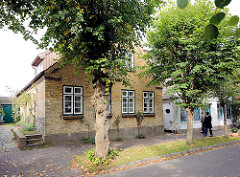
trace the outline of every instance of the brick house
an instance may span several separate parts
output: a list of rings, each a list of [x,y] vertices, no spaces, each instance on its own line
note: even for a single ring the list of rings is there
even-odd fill
[[[87,74],[80,70],[78,74],[74,71],[73,66],[69,65],[63,67],[59,67],[59,62],[55,62],[59,57],[54,53],[47,51],[35,57],[32,65],[35,70],[35,78],[21,90],[17,96],[21,97],[23,93],[31,93],[34,98],[33,100],[34,104],[33,115],[34,115],[32,120],[36,126],[38,132],[40,132],[43,136],[45,143],[50,144],[59,144],[63,142],[77,141],[86,136],[94,136],[95,115],[94,110],[91,104],[91,97],[93,94],[92,84],[88,82]],[[124,138],[135,138],[137,134],[136,111],[144,112],[145,118],[142,124],[143,126],[141,130],[146,136],[163,135],[162,98],[162,88],[153,86],[147,87],[146,86],[150,79],[145,78],[139,79],[136,75],[136,73],[129,73],[134,87],[126,87],[119,83],[114,84],[111,89],[110,112],[109,118],[110,120],[110,131],[109,133],[110,139],[116,139],[117,133],[116,125],[114,123],[115,118],[119,115],[123,117],[123,121],[119,124],[120,130],[119,135]],[[135,53],[128,53],[129,63],[126,64],[131,67],[145,65],[145,60],[138,58],[145,52],[140,48],[135,48]]]

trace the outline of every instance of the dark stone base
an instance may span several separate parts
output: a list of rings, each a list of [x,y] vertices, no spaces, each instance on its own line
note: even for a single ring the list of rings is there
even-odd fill
[[[45,144],[57,145],[61,144],[80,143],[83,136],[84,137],[93,137],[95,136],[95,132],[83,132],[81,133],[63,134],[49,135],[45,135],[43,139],[44,139]],[[120,129],[119,134],[118,134],[116,129],[111,129],[109,133],[109,136],[110,140],[116,140],[118,136],[119,137],[126,139],[136,138],[136,137],[138,134],[138,129],[136,128],[129,128],[125,129]],[[146,137],[157,136],[162,135],[164,132],[163,126],[153,126],[149,127],[142,127],[140,130],[140,134],[144,134]]]

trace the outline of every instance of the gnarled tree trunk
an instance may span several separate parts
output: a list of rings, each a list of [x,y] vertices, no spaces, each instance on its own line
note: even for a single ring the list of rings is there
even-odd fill
[[[97,83],[94,89],[94,94],[92,97],[92,102],[93,106],[95,109],[96,116],[95,131],[96,129],[95,141],[96,145],[95,150],[95,155],[100,158],[105,158],[108,156],[109,146],[109,120],[107,117],[109,114],[109,104],[110,98],[109,93],[108,95],[106,91],[106,87],[103,83],[99,82],[100,83]]]
[[[188,144],[193,144],[193,109],[189,108],[185,108],[185,110],[187,114],[187,140]]]
[[[227,117],[226,113],[225,104],[221,104],[221,105],[223,109],[224,125],[224,130],[226,138],[228,135],[227,128],[228,130],[227,123]]]

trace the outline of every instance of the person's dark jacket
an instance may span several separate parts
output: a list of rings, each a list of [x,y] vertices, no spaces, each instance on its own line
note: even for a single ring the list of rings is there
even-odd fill
[[[207,117],[206,115],[203,123],[203,126],[206,128],[212,128],[211,120],[212,120],[211,116],[209,114]]]

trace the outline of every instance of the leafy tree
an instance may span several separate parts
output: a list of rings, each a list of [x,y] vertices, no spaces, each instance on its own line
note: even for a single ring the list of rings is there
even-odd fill
[[[88,76],[93,85],[94,90],[94,94],[92,98],[92,103],[96,113],[96,144],[95,153],[97,157],[104,158],[108,154],[109,140],[108,136],[109,124],[107,117],[109,104],[109,90],[112,84],[117,81],[122,81],[124,85],[130,83],[125,79],[128,71],[124,66],[123,62],[126,51],[132,50],[134,45],[138,45],[138,35],[136,35],[136,31],[144,32],[144,30],[151,20],[151,14],[154,10],[154,6],[158,4],[161,0],[37,0],[33,1],[25,0],[1,0],[0,5],[0,27],[6,26],[15,32],[19,32],[23,34],[24,39],[30,39],[40,47],[43,48],[50,46],[57,52],[61,53],[62,64],[72,64],[77,68],[83,69]],[[47,29],[40,41],[35,40],[33,34],[40,29]],[[28,25],[26,28],[24,24]]]
[[[176,8],[175,3],[163,9],[161,9],[157,18],[152,25],[153,30],[148,32],[148,45],[150,50],[147,56],[149,68],[144,72],[147,74],[153,75],[154,78],[150,84],[156,84],[163,83],[166,87],[170,87],[168,94],[178,94],[182,101],[179,106],[184,107],[187,114],[187,140],[189,144],[192,144],[193,122],[193,113],[194,109],[202,106],[202,96],[208,92],[211,88],[209,86],[219,79],[222,73],[232,73],[235,60],[232,56],[224,50],[225,41],[220,42],[220,37],[216,40],[209,40],[204,37],[204,29],[208,24],[209,19],[213,14],[212,10],[214,6],[208,1],[197,0],[194,4],[189,4],[187,9],[183,10]],[[234,42],[234,45],[229,49],[232,49],[238,44]],[[224,32],[222,27],[220,32]],[[234,32],[232,28],[230,32]]]
[[[233,75],[226,75],[222,74],[221,77],[221,78],[216,79],[212,85],[212,90],[209,94],[215,97],[218,97],[220,105],[223,110],[224,125],[225,135],[226,136],[228,136],[227,128],[227,122],[226,107],[232,105],[233,109],[235,109],[234,111],[236,112],[235,106],[236,107],[239,103],[239,100],[236,98],[239,98],[240,94],[239,87],[239,82],[240,84],[239,77],[240,77],[238,72],[237,69],[234,73],[233,71]],[[231,51],[230,49],[230,51],[235,57],[239,59],[239,56],[236,56],[237,52]],[[236,122],[235,119],[236,118],[232,118],[233,122]]]
[[[234,30],[232,26],[229,26],[229,21],[231,21],[232,17],[226,16],[226,19],[221,22],[220,26],[222,33],[223,34],[219,36],[219,41],[218,46],[215,51],[217,52],[218,56],[220,59],[221,69],[218,66],[212,69],[216,70],[215,71],[214,75],[210,76],[212,84],[208,86],[212,87],[211,88],[211,92],[214,97],[218,97],[221,106],[223,110],[224,118],[224,124],[225,136],[227,136],[227,121],[226,108],[227,104],[230,104],[230,102],[236,101],[235,98],[239,97],[239,69],[240,65],[239,61],[240,57],[240,52],[238,47],[240,43],[239,39],[234,37],[237,31]],[[219,21],[218,24],[220,23]]]
[[[219,30],[217,26],[224,18],[226,14],[223,10],[226,7],[231,3],[231,0],[214,0],[215,8],[216,8],[215,12],[210,19],[210,24],[206,26],[205,31],[205,36],[209,39],[213,39],[217,38],[219,34]],[[237,25],[239,21],[239,17],[237,15],[233,15],[228,21],[228,25],[231,26],[237,26]],[[188,5],[190,0],[177,0],[177,4],[180,9],[185,9]],[[238,28],[235,35],[237,36],[235,37],[239,37],[240,33],[240,28]],[[208,2],[205,0],[203,0],[203,2]]]

